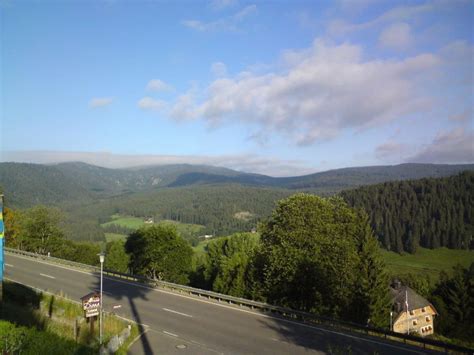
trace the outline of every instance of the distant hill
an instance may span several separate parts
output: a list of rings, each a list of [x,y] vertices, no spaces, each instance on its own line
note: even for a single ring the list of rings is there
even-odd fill
[[[127,169],[112,169],[95,166],[79,162],[71,162],[51,165],[16,163],[0,163],[0,184],[4,189],[10,204],[15,207],[28,207],[39,203],[48,204],[56,204],[69,201],[81,202],[146,191],[153,191],[160,188],[172,188],[226,184],[308,191],[323,194],[330,194],[355,187],[397,180],[417,179],[427,177],[443,177],[453,175],[465,170],[474,170],[474,165],[405,164],[390,166],[359,167],[331,170],[304,176],[278,178],[257,174],[245,173],[219,167],[186,164],[155,166]]]
[[[470,170],[474,170],[474,164],[460,164],[456,165],[440,164],[428,164],[409,163],[400,165],[384,166],[354,167],[331,170],[299,177],[279,178],[280,186],[292,189],[308,189],[327,190],[335,192],[359,186],[368,185],[391,181],[411,180],[425,178],[435,178],[451,176],[463,171]]]
[[[423,164],[410,163],[391,166],[379,166],[344,168],[326,171],[303,176],[291,177],[271,177],[263,175],[246,173],[237,173],[233,175],[225,175],[214,174],[207,172],[189,172],[181,174],[172,182],[167,185],[173,187],[209,184],[230,183],[257,186],[274,187],[289,189],[303,190],[321,193],[334,193],[342,190],[364,185],[368,185],[390,181],[397,181],[430,177],[434,178],[450,176],[466,170],[474,170],[474,164],[457,165]]]
[[[229,169],[218,167],[202,165],[178,164],[146,167],[127,169],[113,169],[100,167],[79,162],[73,162],[69,163],[61,163],[54,166],[64,173],[68,177],[77,183],[93,191],[106,194],[118,194],[128,192],[134,192],[164,187],[173,186],[180,178],[189,174],[203,174],[225,178],[239,176],[239,172]]]
[[[20,208],[24,208],[39,204],[55,205],[68,200],[83,201],[91,201],[94,195],[85,187],[75,181],[55,167],[37,164],[15,163],[0,163],[0,184],[5,195],[5,201],[8,206]]]

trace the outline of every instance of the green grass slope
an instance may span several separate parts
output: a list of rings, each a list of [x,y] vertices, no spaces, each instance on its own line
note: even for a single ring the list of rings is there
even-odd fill
[[[382,249],[382,254],[388,269],[394,275],[399,275],[411,273],[417,275],[428,275],[434,281],[438,280],[440,271],[450,272],[455,264],[460,264],[464,267],[468,267],[474,260],[474,251],[464,250],[454,250],[445,248],[429,249],[420,248],[416,254],[407,254],[409,253],[400,254]]]

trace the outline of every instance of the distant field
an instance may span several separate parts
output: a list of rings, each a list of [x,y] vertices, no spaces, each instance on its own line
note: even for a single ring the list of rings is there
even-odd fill
[[[143,218],[131,217],[123,217],[115,215],[113,215],[112,218],[113,220],[109,222],[103,224],[100,226],[106,227],[106,226],[114,224],[133,229],[137,229],[145,225],[144,220]]]
[[[119,240],[124,240],[128,237],[126,235],[113,233],[105,233],[105,237],[107,242],[108,242]]]
[[[405,254],[401,255],[393,252],[382,250],[382,254],[390,272],[394,274],[405,274],[410,273],[422,275],[429,275],[433,282],[438,279],[440,271],[444,270],[449,273],[455,264],[460,264],[467,268],[474,260],[474,251],[460,250],[454,250],[445,248],[429,249],[420,248],[417,254]]]
[[[192,236],[198,236],[205,227],[201,225],[181,223],[176,221],[168,220],[161,220],[156,222],[156,224],[162,224],[173,225],[176,227],[179,234],[186,239],[190,238]],[[137,229],[144,226],[149,226],[154,224],[145,224],[144,219],[136,217],[113,215],[112,217],[112,221],[105,223],[100,226],[105,227],[113,224],[133,229]],[[107,241],[115,240],[120,239],[124,239],[127,237],[121,234],[109,233],[105,233]]]
[[[158,221],[158,223],[163,224],[170,224],[176,226],[178,233],[184,237],[191,236],[198,236],[202,231],[205,227],[201,225],[193,224],[182,223],[180,222],[169,220],[160,220],[162,221]]]
[[[474,260],[474,251],[458,250],[453,250],[445,248],[433,249],[435,250],[420,248],[416,255],[406,254],[402,255],[382,249],[382,254],[390,274],[399,275],[410,273],[418,275],[429,275],[432,282],[436,282],[439,277],[439,273],[443,270],[449,273],[456,264],[460,264],[464,267],[468,267]],[[206,250],[207,245],[216,238],[205,240],[200,241],[198,245],[193,248],[196,254],[204,254]]]
[[[220,237],[216,238],[213,238],[200,241],[198,245],[194,247],[193,248],[195,252],[197,255],[202,254],[203,254],[206,252],[206,248],[208,244],[212,241],[219,239]]]

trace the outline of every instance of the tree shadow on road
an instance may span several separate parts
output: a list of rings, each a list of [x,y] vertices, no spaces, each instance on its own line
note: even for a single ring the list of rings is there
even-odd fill
[[[103,307],[104,311],[113,313],[135,321],[138,325],[143,354],[154,354],[147,336],[146,329],[143,323],[142,317],[135,302],[141,300],[147,301],[147,293],[152,290],[137,283],[122,280],[104,275],[103,281],[104,299]],[[97,278],[91,287],[94,291],[100,292],[100,273],[96,273]],[[122,301],[126,301],[130,307],[130,313],[123,309],[124,305]],[[114,310],[113,306],[122,306],[119,308]],[[112,302],[108,301],[112,298]]]
[[[328,354],[399,354],[403,350],[402,346],[384,345],[383,339],[372,339],[364,334],[344,332],[336,328],[321,326],[312,326],[277,317],[273,318],[263,318],[260,322],[277,333],[275,340],[285,343],[301,346],[305,352],[311,350]]]

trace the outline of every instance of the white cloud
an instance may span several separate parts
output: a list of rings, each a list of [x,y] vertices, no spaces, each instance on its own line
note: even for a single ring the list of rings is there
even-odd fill
[[[149,81],[146,87],[147,90],[152,91],[169,91],[173,90],[173,87],[159,79],[153,79]]]
[[[113,102],[114,98],[110,97],[103,97],[99,98],[92,98],[89,102],[89,107],[92,108],[104,107],[109,105]]]
[[[338,1],[342,10],[347,13],[358,13],[363,10],[364,10],[368,7],[373,5],[373,4],[378,2],[381,0],[340,0]]]
[[[397,50],[402,50],[410,47],[413,43],[413,37],[411,32],[411,28],[408,24],[404,23],[395,23],[385,28],[382,32],[379,37],[379,43],[381,46]]]
[[[474,131],[463,128],[457,128],[450,131],[442,131],[434,138],[432,142],[423,148],[415,155],[408,160],[412,162],[431,163],[474,163]]]
[[[223,77],[227,76],[227,68],[225,64],[221,62],[213,62],[211,66],[211,73],[216,77]]]
[[[202,118],[212,125],[222,124],[228,121],[240,121],[260,125],[262,130],[285,134],[295,143],[303,145],[311,144],[316,141],[337,137],[343,129],[362,129],[390,121],[405,115],[420,112],[430,107],[430,101],[417,91],[417,85],[438,63],[438,58],[431,54],[422,54],[402,60],[368,60],[364,61],[361,48],[347,43],[335,46],[331,46],[320,40],[316,40],[311,48],[297,52],[285,52],[285,60],[287,67],[280,73],[255,74],[248,72],[243,72],[233,78],[218,78],[209,85],[205,93],[181,96],[171,109],[173,119],[191,119]]]
[[[165,101],[161,100],[154,99],[150,97],[144,97],[138,101],[138,107],[144,110],[148,110],[157,111],[163,110],[167,105]]]
[[[187,93],[179,96],[176,101],[173,105],[170,112],[170,117],[175,120],[180,121],[191,120],[197,118],[198,114],[195,109],[195,100],[194,95],[191,91]]]
[[[238,4],[238,1],[236,0],[211,0],[210,3],[210,7],[215,10],[222,10],[226,8],[232,7]]]
[[[33,163],[48,164],[75,161],[79,161],[95,165],[111,168],[126,168],[142,166],[174,164],[201,164],[225,167],[241,171],[264,174],[272,176],[293,176],[314,173],[315,169],[308,166],[306,162],[301,160],[288,160],[271,157],[266,157],[250,154],[207,156],[185,155],[135,155],[115,154],[107,152],[72,152],[50,151],[5,151],[2,156],[2,161],[9,161]]]
[[[449,1],[445,2],[429,2],[418,5],[407,5],[395,7],[389,10],[372,20],[360,23],[352,23],[339,19],[332,20],[328,26],[328,32],[333,35],[344,35],[352,32],[371,29],[375,26],[393,22],[400,22],[412,20],[423,14],[434,10],[445,5],[449,5]]]
[[[233,15],[215,20],[216,21],[205,22],[197,20],[185,20],[181,22],[184,26],[192,29],[203,32],[218,31],[239,31],[239,24],[251,15],[257,13],[257,6],[253,4],[247,6]]]

